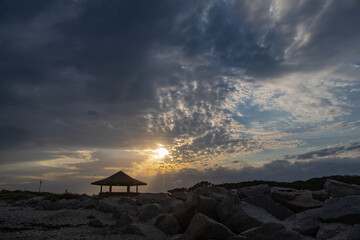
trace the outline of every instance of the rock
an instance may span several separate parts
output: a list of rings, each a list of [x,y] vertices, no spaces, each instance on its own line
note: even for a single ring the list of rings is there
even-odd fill
[[[271,196],[273,200],[283,205],[288,208],[297,213],[303,211],[315,208],[318,208],[322,206],[323,202],[320,201],[313,198],[310,190],[299,190],[288,188],[274,187],[272,188],[271,189]]]
[[[103,227],[104,225],[100,220],[96,219],[92,220],[90,220],[88,224],[89,225],[95,227]]]
[[[40,203],[42,200],[43,202],[44,197],[33,197],[27,200],[26,201],[25,205],[29,207],[34,207]]]
[[[184,234],[176,234],[178,235],[174,235],[170,240],[194,240],[194,238],[192,236]]]
[[[333,237],[328,239],[329,240],[359,240],[360,232],[360,224],[357,224],[348,230],[341,232]]]
[[[190,193],[184,192],[175,192],[177,193],[173,193],[169,196],[175,199],[185,201],[187,198],[189,194]]]
[[[194,206],[191,204],[187,202],[183,203],[178,204],[169,211],[178,219],[178,220],[183,230],[186,230],[191,220],[194,215]]]
[[[156,227],[166,234],[171,235],[173,235],[182,232],[182,230],[179,222],[176,217],[175,217],[171,214],[160,214],[156,219],[154,225]]]
[[[125,234],[138,235],[143,236],[148,240],[163,240],[167,239],[167,236],[161,231],[155,227],[150,225],[138,223],[134,223],[127,226],[122,229],[122,232]],[[120,237],[122,238],[127,239],[124,235]],[[138,239],[136,238],[131,238],[134,239]]]
[[[121,204],[115,208],[115,212],[122,213],[126,213],[132,216],[135,216],[137,212],[137,206],[131,205],[128,203],[125,203]]]
[[[210,187],[200,187],[194,190],[193,194],[194,193],[198,195],[202,195],[216,200],[216,201],[220,202],[228,197],[233,195],[234,194],[230,191],[222,187],[208,186]]]
[[[196,196],[196,199],[194,203],[193,204],[195,208],[195,213],[201,213],[217,221],[218,221],[218,217],[217,214],[216,209],[219,204],[217,201],[211,198],[200,195],[201,196]]]
[[[131,216],[125,213],[122,213],[118,216],[116,216],[114,217],[118,220],[113,227],[116,228],[123,227],[131,224],[135,222],[135,219]],[[118,214],[117,212],[116,214]],[[114,214],[115,216],[115,213]]]
[[[109,198],[105,198],[100,200],[99,199],[98,205],[99,203],[99,211],[104,212],[115,212],[117,206],[118,207],[120,204],[119,205],[118,201],[114,201],[114,200]]]
[[[238,189],[237,188],[237,192],[240,198],[251,197],[252,197],[265,194],[270,193],[270,187],[266,184],[260,184],[262,185],[258,185],[249,187],[245,187]]]
[[[217,239],[222,240],[234,235],[234,233],[232,233],[230,229],[220,223],[215,221],[212,219],[200,213],[199,213],[195,215],[194,215],[185,233],[185,234],[190,235],[194,237],[194,239],[211,239],[215,240]]]
[[[284,220],[290,216],[294,214],[291,210],[280,204],[271,199],[269,196],[265,195],[257,195],[257,196],[245,198],[243,200],[253,205],[260,207],[264,209],[280,220]]]
[[[234,235],[236,236],[233,236],[227,239],[228,240],[244,240],[249,239],[247,237],[238,235]]]
[[[80,208],[80,201],[76,199],[71,199],[65,200],[67,199],[62,199],[56,202],[60,204],[64,207],[62,208],[71,209],[76,209]]]
[[[306,239],[298,233],[289,229],[285,228],[283,225],[276,223],[266,223],[260,226],[249,230],[242,233],[240,233],[248,238],[246,239],[253,240],[304,240]]]
[[[329,199],[329,196],[326,190],[324,189],[321,190],[311,191],[312,195],[313,198],[320,201],[324,202],[325,200]]]
[[[339,197],[343,197],[353,195],[360,195],[360,186],[356,185],[348,184],[334,180],[331,179],[327,179],[324,186],[329,195],[335,198]]]
[[[222,223],[236,233],[239,233],[248,229],[259,226],[263,223],[248,215],[243,208],[238,197],[234,196],[223,201],[217,208],[217,214],[219,218],[221,223]]]
[[[92,199],[88,199],[90,200],[87,200],[83,202],[82,203],[83,208],[86,209],[99,209],[99,206],[97,201]]]
[[[337,235],[341,232],[347,231],[347,230],[351,229],[351,225],[347,225],[342,223],[324,223],[326,224],[321,224],[319,229],[316,235],[316,239],[326,240]]]
[[[318,208],[316,209],[312,209],[298,213],[295,215],[290,217],[286,220],[289,225],[288,224],[289,227],[303,235],[313,236],[315,237],[320,225],[319,216],[322,212],[322,208]]]
[[[132,205],[137,206],[137,201],[135,199],[128,196],[123,196],[121,200],[122,203],[126,203]]]
[[[138,209],[138,216],[140,220],[141,221],[145,222],[148,221],[162,213],[163,213],[163,211],[159,204],[154,203],[150,203],[142,206]]]
[[[150,203],[156,203],[160,205],[165,212],[169,212],[169,211],[174,205],[178,203],[178,200],[168,197],[170,196],[166,193],[145,193],[138,195],[136,198],[137,203],[140,205],[142,205]]]
[[[323,211],[319,217],[325,222],[342,222],[348,224],[360,224],[360,196],[348,196],[341,198],[335,198],[327,200],[322,207]]]
[[[240,204],[245,213],[250,217],[251,217],[262,223],[274,222],[275,223],[276,223],[280,221],[271,214],[262,208],[256,206],[248,203],[246,202],[241,202]]]
[[[92,197],[86,194],[81,194],[79,200],[80,201],[82,202],[93,199]]]
[[[49,200],[45,200],[40,203],[40,204],[44,210],[59,210],[63,208],[63,205],[61,203],[57,202],[53,202]]]

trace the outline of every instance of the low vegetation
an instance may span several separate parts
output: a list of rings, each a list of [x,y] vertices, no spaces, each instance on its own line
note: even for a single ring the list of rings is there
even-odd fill
[[[23,191],[17,190],[15,191],[4,190],[0,191],[0,200],[16,200],[14,201],[21,200],[25,200],[34,197],[44,197],[45,200],[55,201],[63,199],[79,199],[80,195],[79,194],[67,193],[60,194],[45,192],[39,192]]]
[[[172,194],[178,192],[189,192],[193,191],[197,188],[200,187],[213,185],[214,186],[223,187],[227,189],[236,189],[244,187],[248,187],[263,184],[267,184],[271,187],[281,187],[298,189],[319,190],[324,189],[324,184],[327,179],[331,179],[339,181],[350,184],[355,184],[360,186],[360,176],[351,176],[347,175],[343,176],[339,175],[329,176],[318,178],[312,178],[308,180],[304,181],[284,182],[269,181],[261,180],[247,181],[235,183],[231,183],[213,184],[209,182],[205,181],[200,182],[189,188],[176,188],[167,191]]]

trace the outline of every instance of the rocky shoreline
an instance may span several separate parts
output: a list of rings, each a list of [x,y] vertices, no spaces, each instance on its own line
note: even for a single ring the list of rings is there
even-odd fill
[[[277,187],[270,187],[266,184],[230,190],[220,187],[211,186],[207,187],[200,187],[191,192],[178,192],[170,195],[166,193],[145,193],[134,197],[124,196],[99,199],[84,194],[78,199],[63,199],[56,201],[46,200],[42,197],[35,197],[25,200],[12,200],[0,201],[0,239],[128,239],[185,240],[200,239],[225,239],[232,240],[241,239],[272,240],[287,239],[360,240],[360,187],[328,179],[323,190],[314,191]]]

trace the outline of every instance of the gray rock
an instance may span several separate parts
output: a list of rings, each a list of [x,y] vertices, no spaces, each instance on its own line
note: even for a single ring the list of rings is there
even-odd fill
[[[298,213],[295,215],[290,217],[286,220],[289,225],[288,224],[289,227],[303,235],[313,236],[315,237],[320,225],[319,217],[322,212],[322,208],[318,208],[316,209],[312,209]]]
[[[260,226],[249,230],[242,233],[240,233],[248,238],[246,239],[253,240],[304,240],[306,239],[303,236],[296,232],[286,228],[282,225],[277,223],[266,223]]]
[[[145,239],[150,240],[163,240],[167,239],[167,235],[155,227],[147,224],[135,223],[127,226],[122,229],[122,232],[125,234],[137,235],[145,237]],[[123,236],[121,236],[121,240],[123,238],[128,239]]]
[[[76,209],[80,208],[80,201],[76,199],[62,199],[56,202],[60,204],[64,207],[62,208],[71,209]]]
[[[26,201],[25,205],[30,207],[34,207],[40,203],[42,200],[43,202],[44,197],[33,197],[27,200]]]
[[[194,190],[193,194],[194,193],[198,195],[202,195],[216,200],[216,201],[220,202],[225,199],[233,195],[234,193],[222,187],[210,186],[208,187],[200,187]]]
[[[82,202],[93,199],[92,197],[86,194],[82,194],[79,199],[81,202]]]
[[[326,240],[337,235],[341,232],[343,232],[351,229],[352,227],[351,225],[347,225],[342,223],[324,223],[326,224],[321,224],[319,229],[316,235],[316,239]]]
[[[194,239],[217,239],[222,240],[234,235],[234,233],[232,233],[230,229],[218,222],[217,222],[210,218],[200,213],[199,213],[195,215],[194,215],[185,233],[185,234],[190,235],[194,237]]]
[[[53,202],[49,200],[44,200],[40,203],[42,207],[45,210],[59,210],[63,208],[63,205],[61,203],[57,202]]]
[[[139,218],[139,220],[144,222],[148,221],[162,213],[163,213],[163,211],[159,204],[154,203],[150,203],[142,206],[138,209],[138,213],[137,214]]]
[[[96,209],[98,210],[99,208],[98,201],[97,201],[93,199],[88,199],[90,200],[87,200],[83,202],[82,203],[83,208],[86,209]]]
[[[251,197],[252,197],[265,194],[270,193],[270,187],[266,184],[262,184],[260,185],[259,185],[237,189],[237,192],[240,198]]]
[[[183,232],[179,222],[176,217],[175,217],[171,214],[160,214],[156,219],[154,225],[156,227],[166,234],[171,235],[172,235]]]
[[[115,212],[122,213],[126,213],[130,215],[135,216],[137,212],[137,206],[129,204],[130,203],[124,203],[117,206],[116,205]]]
[[[108,198],[104,198],[104,199],[99,200],[98,205],[99,203],[99,211],[104,212],[115,212],[117,206],[118,207],[120,205],[118,201]]]
[[[178,204],[169,211],[178,219],[178,220],[183,230],[186,230],[191,220],[194,215],[194,206],[191,204],[187,202],[183,203]]]
[[[271,199],[268,195],[257,195],[257,196],[245,198],[243,200],[249,203],[262,208],[264,209],[280,220],[284,220],[290,216],[294,214],[291,210],[280,204]]]
[[[288,188],[275,187],[271,188],[271,196],[273,200],[281,204],[290,209],[296,213],[315,208],[318,208],[322,206],[323,202],[319,201],[320,200],[313,199],[311,191],[307,190],[299,190]]]
[[[104,225],[100,220],[96,219],[92,220],[90,220],[88,224],[89,225],[95,227],[103,227]]]
[[[194,238],[192,236],[184,234],[176,234],[178,235],[174,235],[170,240],[194,240]]]
[[[328,198],[329,200],[329,197],[328,192],[324,189],[321,190],[311,191],[313,199],[314,198],[315,199],[323,202],[327,200]]]
[[[217,208],[217,214],[219,218],[221,223],[222,223],[236,233],[239,233],[248,229],[259,226],[263,223],[248,215],[243,208],[238,197],[234,196],[223,201]]]
[[[166,193],[145,193],[138,195],[136,198],[137,203],[140,205],[142,205],[152,203],[156,203],[160,205],[165,212],[169,212],[169,211],[172,207],[174,204],[174,200],[176,204],[178,200],[172,198]]]
[[[137,206],[137,201],[135,199],[128,196],[124,196],[121,198],[121,202],[124,203],[126,203],[132,205]]]
[[[170,198],[171,197],[175,199],[185,201],[187,198],[189,194],[188,192],[178,192],[171,194]]]
[[[192,202],[192,206],[193,204],[195,208],[195,213],[201,213],[217,221],[218,221],[218,218],[216,210],[219,203],[214,199],[200,195],[195,195]]]
[[[262,223],[275,222],[273,223],[281,222],[271,214],[262,208],[256,206],[248,203],[246,202],[241,202],[241,204],[240,204],[242,208],[246,214],[254,219],[255,219]]]
[[[342,222],[348,224],[360,224],[360,196],[348,196],[341,198],[335,198],[325,201],[323,208],[322,206],[323,211],[319,217],[325,222]]]
[[[360,238],[360,224],[357,224],[348,230],[341,232],[333,237],[328,239],[329,240],[359,240]]]
[[[228,240],[244,240],[248,239],[246,236],[236,235],[234,236],[233,236],[227,239]]]
[[[131,216],[125,213],[120,213],[122,214],[116,213],[113,214],[117,216],[114,216],[115,219],[116,217],[117,221],[113,227],[116,228],[123,227],[131,224],[135,222],[135,219]],[[119,214],[118,217],[117,214],[118,214]]]
[[[335,180],[327,179],[324,186],[329,195],[335,198],[340,197],[348,196],[353,195],[360,195],[360,186],[348,184],[341,182]]]

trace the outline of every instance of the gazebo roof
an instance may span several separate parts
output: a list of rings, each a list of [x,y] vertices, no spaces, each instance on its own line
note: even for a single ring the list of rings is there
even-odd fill
[[[122,186],[129,186],[144,185],[148,185],[145,183],[140,181],[133,178],[132,178],[123,172],[121,171],[120,171],[116,173],[107,178],[91,183],[91,184],[96,185],[103,185]]]

